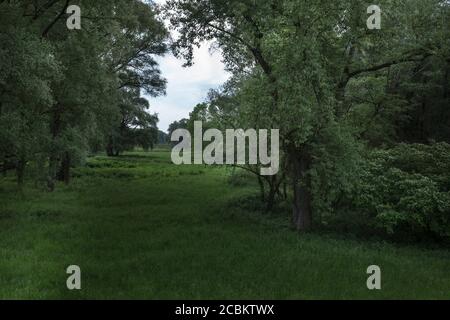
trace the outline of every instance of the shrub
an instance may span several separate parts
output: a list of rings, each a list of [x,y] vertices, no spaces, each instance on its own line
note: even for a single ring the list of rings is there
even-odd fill
[[[401,144],[392,149],[375,151],[369,157],[365,163],[362,172],[359,191],[352,201],[354,208],[374,219],[374,223],[383,228],[390,234],[399,234],[419,237],[426,236],[441,239],[450,239],[450,145],[443,143],[436,143],[431,145],[411,144]]]

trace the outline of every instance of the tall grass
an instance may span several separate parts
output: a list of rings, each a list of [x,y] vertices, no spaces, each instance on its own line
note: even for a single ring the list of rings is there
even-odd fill
[[[450,299],[450,255],[448,251],[401,247],[375,242],[360,242],[353,240],[339,240],[314,234],[300,235],[291,230],[283,223],[267,223],[267,218],[258,219],[258,214],[247,214],[248,208],[228,205],[245,194],[252,195],[258,191],[252,184],[229,185],[226,169],[201,166],[175,166],[170,163],[170,155],[166,149],[148,153],[137,152],[115,159],[100,157],[91,158],[86,167],[76,169],[73,184],[67,187],[60,185],[55,193],[47,193],[28,185],[23,194],[17,192],[12,180],[5,178],[0,181],[0,299],[69,299],[102,298],[179,299],[382,299],[415,299]],[[82,291],[69,291],[66,287],[66,267],[73,264],[81,266],[82,275]],[[380,265],[382,272],[382,291],[369,291],[366,286],[367,267],[373,264]]]

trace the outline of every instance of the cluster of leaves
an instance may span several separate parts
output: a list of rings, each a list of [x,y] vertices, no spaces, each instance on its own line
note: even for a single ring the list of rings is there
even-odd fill
[[[380,236],[405,241],[450,240],[450,145],[444,142],[427,145],[423,144],[408,144],[402,143],[390,148],[382,149],[362,149],[353,156],[359,156],[357,164],[350,173],[343,164],[336,166],[331,155],[323,154],[325,160],[320,161],[312,172],[315,199],[314,204],[315,212],[319,214],[324,228],[336,231],[354,233],[363,236]],[[327,172],[326,178],[321,181],[319,173]]]
[[[392,149],[384,150],[379,150],[372,152],[364,167],[360,182],[360,188],[353,200],[353,204],[357,210],[361,210],[366,214],[374,219],[374,223],[382,227],[389,233],[403,233],[413,235],[427,235],[436,238],[450,238],[450,145],[445,143],[436,143],[431,145],[413,144],[401,144]]]

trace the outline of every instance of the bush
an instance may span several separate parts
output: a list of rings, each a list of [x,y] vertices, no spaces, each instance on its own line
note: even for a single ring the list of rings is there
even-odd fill
[[[252,184],[253,184],[256,179],[256,177],[254,174],[250,173],[247,171],[240,169],[233,168],[229,173],[227,180],[227,181],[231,186],[238,187],[246,186]]]
[[[390,234],[420,237],[425,236],[440,239],[450,239],[450,145],[442,142],[430,145],[412,144],[413,145],[402,144],[392,149],[375,151],[369,157],[364,165],[359,190],[352,202],[353,207],[360,212],[374,219],[373,223],[381,227]]]

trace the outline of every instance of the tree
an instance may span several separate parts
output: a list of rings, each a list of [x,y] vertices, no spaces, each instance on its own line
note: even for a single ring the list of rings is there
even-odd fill
[[[0,138],[2,142],[2,152],[0,156],[4,168],[16,167],[19,182],[23,182],[23,175],[28,161],[40,162],[40,177],[46,169],[48,190],[54,190],[56,178],[69,184],[71,167],[82,162],[87,152],[92,148],[99,149],[100,144],[104,148],[111,134],[124,133],[122,140],[127,140],[131,129],[132,140],[145,148],[150,147],[156,139],[157,116],[147,113],[149,105],[141,96],[141,92],[153,96],[164,94],[165,84],[153,56],[165,54],[167,48],[166,41],[168,35],[163,23],[157,18],[158,13],[154,4],[140,1],[117,0],[113,1],[100,0],[94,2],[70,1],[82,8],[82,30],[69,30],[66,26],[68,0],[18,1],[0,1],[2,50],[2,74],[0,80]],[[7,127],[11,121],[17,124],[12,128]]]
[[[153,147],[157,140],[157,127],[158,117],[147,112],[149,108],[149,102],[144,98],[140,97],[139,90],[136,89],[127,91],[122,90],[122,101],[120,105],[121,115],[120,125],[110,136],[107,148],[107,154],[110,156],[118,156],[121,152],[132,149],[136,146],[139,145],[147,150]]]
[[[385,72],[391,67],[418,62],[445,52],[442,47],[448,29],[444,22],[449,9],[446,1],[415,2],[408,4],[419,9],[417,13],[410,15],[405,4],[388,0],[381,3],[384,11],[390,13],[390,17],[381,30],[366,30],[366,8],[363,4],[352,1],[333,2],[320,0],[307,2],[294,0],[257,2],[253,1],[183,0],[167,2],[166,11],[168,16],[180,35],[174,44],[174,53],[187,59],[187,65],[192,62],[193,48],[204,41],[213,40],[222,51],[226,65],[238,78],[249,77],[240,90],[248,103],[238,105],[256,118],[260,128],[280,128],[284,155],[289,167],[289,176],[292,183],[293,201],[293,223],[298,230],[304,231],[311,230],[313,223],[313,200],[311,174],[314,166],[321,169],[319,155],[325,151],[333,161],[333,166],[348,166],[341,147],[349,146],[349,152],[358,150],[355,131],[348,123],[347,116],[353,102],[347,94],[349,85],[371,74],[375,75]],[[437,27],[433,30],[424,29],[431,24]],[[419,26],[421,33],[414,32]]]
[[[182,119],[178,121],[175,121],[169,125],[168,133],[169,135],[169,139],[174,131],[178,129],[188,129],[188,124],[189,120],[187,119]]]
[[[41,148],[48,145],[48,136],[46,131],[48,127],[48,119],[47,108],[54,103],[51,87],[53,83],[61,78],[61,66],[52,54],[53,47],[46,41],[42,42],[39,36],[33,33],[33,27],[25,24],[15,24],[14,22],[21,19],[22,10],[18,4],[12,4],[0,3],[1,16],[0,23],[0,41],[2,45],[0,52],[0,67],[1,71],[0,80],[0,160],[3,164],[2,170],[16,169],[18,185],[23,185],[26,166],[30,160],[42,158],[44,150]]]

